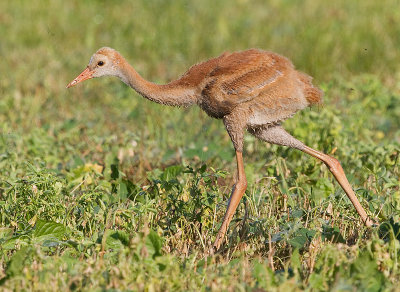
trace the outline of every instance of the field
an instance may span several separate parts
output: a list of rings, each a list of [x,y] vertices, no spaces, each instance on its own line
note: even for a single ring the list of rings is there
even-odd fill
[[[0,8],[0,229],[0,291],[386,291],[398,291],[400,275],[400,24],[399,2],[395,0],[334,1],[312,0],[163,1],[159,0],[125,1],[17,1],[1,1]],[[211,119],[197,107],[182,109],[162,106],[144,99],[116,78],[93,79],[68,90],[64,87],[84,69],[91,55],[103,45],[119,50],[146,79],[163,84],[178,77],[191,65],[224,52],[256,47],[277,52],[290,58],[298,69],[308,73],[325,93],[323,104],[300,112],[284,123],[285,129],[307,145],[339,158],[363,208],[381,224],[373,228],[364,227],[354,208],[325,165],[299,151],[264,143],[247,134],[245,138],[244,160],[249,186],[228,231],[228,235],[220,251],[213,255],[208,252],[219,228],[234,180],[236,166],[232,144],[221,121]]]

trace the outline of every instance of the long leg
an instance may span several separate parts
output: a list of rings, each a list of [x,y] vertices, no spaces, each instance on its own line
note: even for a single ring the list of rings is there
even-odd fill
[[[224,218],[223,222],[219,230],[215,241],[213,245],[218,250],[223,240],[227,230],[230,222],[238,206],[240,201],[246,190],[247,186],[247,182],[244,170],[243,160],[242,156],[242,152],[236,151],[237,166],[238,176],[237,181],[231,195],[226,212]]]
[[[339,161],[332,157],[311,148],[307,146],[287,133],[281,126],[273,126],[275,127],[265,128],[250,129],[249,132],[264,141],[275,144],[292,147],[300,150],[320,160],[325,163],[330,171],[341,186],[356,209],[362,220],[366,226],[372,226],[373,224],[358,200],[350,184],[347,179]]]
[[[353,205],[356,209],[362,220],[366,226],[372,226],[373,222],[368,217],[365,211],[358,200],[350,184],[347,179],[343,169],[339,161],[336,159],[323,153],[313,149],[307,146],[306,145],[302,151],[320,160],[325,163],[325,164],[341,186],[349,198]]]
[[[237,180],[230,197],[224,219],[216,237],[214,244],[213,243],[214,248],[218,250],[223,240],[230,223],[235,212],[238,206],[240,201],[246,190],[247,186],[247,182],[244,169],[242,153],[243,151],[243,142],[244,126],[244,121],[243,117],[240,112],[234,112],[229,115],[224,117],[223,121],[229,135],[233,143],[234,147],[236,151],[237,169]]]

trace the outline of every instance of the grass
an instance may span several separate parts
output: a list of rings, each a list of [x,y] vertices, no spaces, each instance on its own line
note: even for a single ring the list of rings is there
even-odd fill
[[[151,1],[44,1],[39,4],[22,1],[3,1],[0,5],[0,50],[2,58],[0,85],[0,280],[2,290],[123,291],[227,291],[344,290],[385,291],[396,290],[399,276],[400,200],[400,130],[400,90],[398,58],[400,13],[396,1],[337,1],[330,3],[323,1],[182,1]],[[302,111],[284,124],[286,129],[308,145],[333,155],[341,161],[349,179],[368,214],[379,220],[380,226],[371,230],[363,226],[350,202],[323,164],[297,151],[265,144],[247,135],[244,156],[249,187],[230,226],[224,246],[218,254],[210,256],[207,252],[218,230],[233,181],[235,165],[233,148],[221,122],[209,118],[197,108],[179,109],[160,106],[143,99],[115,79],[92,80],[68,91],[65,87],[86,65],[91,54],[104,44],[116,48],[148,79],[162,83],[179,76],[189,65],[224,52],[254,47],[276,51],[290,58],[298,68],[312,75],[325,93],[323,106]]]

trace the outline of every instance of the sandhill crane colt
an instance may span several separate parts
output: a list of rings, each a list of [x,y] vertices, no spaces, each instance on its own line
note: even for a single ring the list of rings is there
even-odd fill
[[[210,116],[218,119],[222,119],[236,151],[237,167],[237,181],[232,191],[224,218],[214,243],[214,248],[219,249],[228,228],[230,222],[247,187],[242,155],[244,130],[264,141],[275,144],[291,147],[302,151],[324,162],[343,189],[353,204],[365,225],[369,226],[373,224],[356,197],[338,160],[305,145],[293,137],[282,128],[281,123],[298,111],[306,107],[320,102],[323,93],[311,83],[311,77],[296,70],[291,62],[287,58],[271,52],[255,49],[231,53],[225,53],[220,56],[193,66],[180,78],[165,85],[158,85],[143,79],[127,61],[116,50],[105,47],[100,49],[92,56],[86,69],[66,86],[68,88],[90,78],[105,76],[116,76],[144,97],[159,104],[184,107],[196,104]]]

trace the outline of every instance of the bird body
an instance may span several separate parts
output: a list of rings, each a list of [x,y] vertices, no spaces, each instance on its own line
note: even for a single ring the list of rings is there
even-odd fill
[[[85,80],[95,77],[108,76],[116,76],[144,97],[150,100],[161,104],[173,106],[188,106],[196,104],[213,118],[222,119],[236,151],[238,178],[231,195],[225,217],[217,236],[214,246],[219,248],[234,213],[247,187],[247,182],[244,171],[242,154],[243,150],[243,135],[245,130],[260,139],[270,143],[291,147],[302,151],[323,161],[329,168],[352,202],[365,224],[371,226],[372,222],[358,201],[338,161],[331,157],[308,147],[285,131],[281,126],[281,122],[295,114],[297,111],[321,101],[322,91],[313,85],[310,76],[296,70],[291,62],[286,58],[276,53],[255,49],[231,53],[226,53],[193,66],[178,79],[164,85],[157,85],[142,78],[136,71],[116,50],[105,47],[97,51],[92,57],[87,67],[80,75],[67,85],[67,88]]]
[[[226,53],[219,57],[214,65],[199,85],[200,94],[198,104],[210,117],[221,118],[230,114],[239,108],[246,116],[248,126],[254,126],[275,123],[283,120],[297,111],[311,104],[307,98],[308,88],[314,88],[308,79],[303,78],[304,74],[297,72],[289,60],[275,53],[252,49],[230,54]],[[318,101],[322,95],[319,91]],[[197,66],[209,63],[208,61]]]

